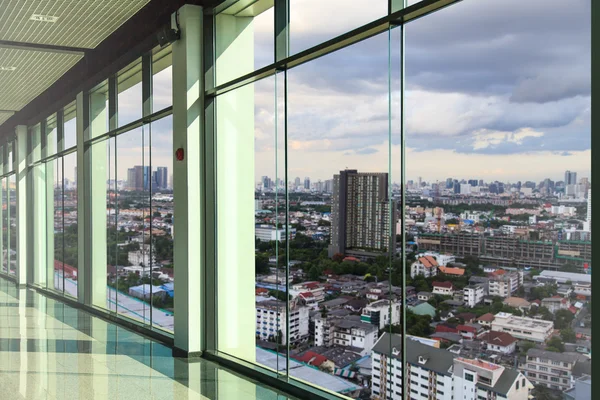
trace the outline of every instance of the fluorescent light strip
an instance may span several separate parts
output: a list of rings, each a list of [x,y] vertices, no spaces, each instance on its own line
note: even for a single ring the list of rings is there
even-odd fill
[[[59,17],[53,16],[43,15],[37,14],[33,14],[30,18],[29,20],[33,21],[46,22],[54,23],[57,22],[58,18]]]

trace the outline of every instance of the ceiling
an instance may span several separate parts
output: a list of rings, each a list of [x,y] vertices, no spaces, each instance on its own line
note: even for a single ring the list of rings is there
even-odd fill
[[[47,89],[79,61],[83,58],[86,50],[95,48],[125,22],[147,4],[151,0],[1,0],[0,15],[0,126],[16,112],[20,110]],[[47,17],[56,17],[55,22],[46,22]],[[43,20],[32,20],[34,15]]]

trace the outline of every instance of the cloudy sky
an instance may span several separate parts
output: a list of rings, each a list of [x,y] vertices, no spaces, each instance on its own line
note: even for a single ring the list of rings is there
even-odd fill
[[[590,0],[501,0],[465,0],[406,26],[405,52],[406,78],[405,110],[407,179],[443,180],[448,177],[506,181],[554,179],[561,180],[566,169],[577,171],[579,177],[590,176]],[[393,177],[399,175],[400,83],[400,31],[386,33],[288,71],[288,147],[289,177],[309,176],[313,179],[329,179],[334,172],[347,167],[367,171],[386,171],[390,162]],[[352,7],[345,1],[298,0],[291,5],[291,47],[293,53],[302,50],[361,25],[385,12],[386,1],[373,1],[373,8]],[[256,178],[264,175],[275,176],[273,149],[275,135],[274,120],[274,77],[255,84],[256,146]],[[257,67],[272,62],[272,15],[267,12],[255,19],[255,63]],[[392,65],[391,84],[388,76],[388,61]],[[336,12],[344,17],[336,20]],[[278,76],[280,88],[284,80]]]
[[[578,177],[589,177],[591,152],[590,103],[590,0],[464,0],[459,3],[406,25],[405,52],[405,106],[407,179],[444,180],[448,177],[506,181],[551,179],[562,180],[566,169],[578,172]],[[400,29],[395,29],[287,71],[289,178],[328,179],[341,169],[350,168],[374,172],[391,171],[393,182],[400,182]],[[366,8],[364,2],[343,0],[293,0],[290,13],[291,51],[296,53],[385,15],[388,0],[372,0]],[[282,75],[265,79],[254,84],[255,132],[255,178],[258,182],[263,175],[283,177],[283,161],[277,173],[275,166],[275,107],[282,122],[284,80]],[[254,60],[257,68],[273,62],[273,12],[269,9],[254,20]],[[148,162],[148,149],[141,149],[141,131],[128,134],[118,141],[118,177],[126,180],[127,168]],[[172,172],[171,117],[152,126],[153,144],[152,165],[166,165]],[[119,96],[119,115],[124,122],[138,118],[141,111],[141,86]],[[170,104],[171,68],[155,75],[155,111]],[[279,122],[279,144],[283,143],[283,124]],[[67,178],[74,168],[65,168]],[[280,94],[275,95],[276,79]]]

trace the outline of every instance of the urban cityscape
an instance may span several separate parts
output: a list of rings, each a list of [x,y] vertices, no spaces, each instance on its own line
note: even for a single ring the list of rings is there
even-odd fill
[[[401,399],[402,371],[407,374],[407,398],[468,399],[499,398],[528,399],[530,395],[540,399],[565,398],[591,383],[591,181],[570,170],[558,179],[547,178],[541,181],[489,182],[473,177],[447,178],[433,182],[419,178],[406,181],[404,211],[400,184],[390,183],[387,173],[346,169],[325,180],[297,177],[288,183],[264,175],[256,185],[255,200],[257,361],[274,368],[272,353],[286,354],[289,345],[290,372],[325,388],[357,399]],[[402,318],[406,318],[406,362],[402,370]],[[397,373],[385,374],[389,366],[398,366]],[[405,291],[402,284],[403,265],[406,276]],[[284,323],[289,312],[289,328]],[[407,314],[402,314],[404,300]]]

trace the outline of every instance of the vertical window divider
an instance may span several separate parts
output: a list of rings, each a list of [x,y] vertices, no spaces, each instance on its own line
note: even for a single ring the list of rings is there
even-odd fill
[[[152,133],[151,126],[152,122],[148,122],[148,176],[149,204],[148,202],[149,218],[149,255],[148,259],[149,263],[149,271],[150,283],[149,287],[150,293],[149,325],[153,325],[152,315],[153,311],[153,256],[153,240],[152,229],[153,225],[152,194],[153,187],[152,182],[152,141],[151,137]],[[144,118],[152,114],[152,55],[149,51],[142,56],[142,117]],[[144,126],[142,124],[142,159],[144,160],[145,137]],[[146,169],[143,160],[144,170]],[[145,313],[144,315],[144,324],[145,322]],[[142,247],[142,255],[143,253],[143,245]]]
[[[279,76],[283,75],[283,99],[284,103],[283,114],[283,154],[284,158],[283,162],[284,168],[283,174],[285,225],[284,229],[285,237],[283,244],[285,248],[285,299],[286,317],[284,322],[286,335],[285,348],[285,377],[289,380],[289,364],[291,335],[290,326],[290,307],[289,266],[290,262],[289,255],[290,251],[289,242],[290,238],[289,219],[289,190],[288,186],[287,127],[287,68],[284,66],[275,72],[275,103],[275,133],[276,143],[275,152],[276,174],[276,190],[275,197],[276,217],[279,215],[279,175],[278,171],[279,161],[279,150],[278,135],[279,119],[278,115],[279,107]],[[276,63],[289,57],[289,44],[290,0],[274,0],[274,58]],[[279,231],[278,223],[276,218],[275,235],[278,240]],[[277,250],[279,246],[279,240],[276,241]],[[279,259],[278,250],[275,256]],[[279,364],[276,368],[279,375]],[[277,356],[277,365],[280,359]]]
[[[108,77],[108,97],[109,119],[109,131],[117,130],[118,122],[118,81],[116,75],[113,74]],[[114,205],[114,221],[115,223],[114,230],[116,238],[118,238],[118,214],[119,208],[117,183],[117,136],[115,136],[113,145],[114,149],[114,190],[115,188],[114,196],[115,200]],[[118,302],[119,282],[118,266],[119,254],[118,241],[115,239],[115,250],[114,248],[116,282],[114,292],[115,296],[114,301],[114,311],[117,315]],[[110,157],[110,146],[108,152]],[[110,301],[109,303],[109,313],[110,311]]]

